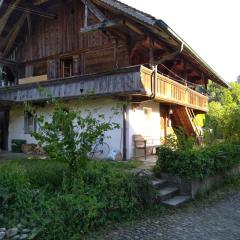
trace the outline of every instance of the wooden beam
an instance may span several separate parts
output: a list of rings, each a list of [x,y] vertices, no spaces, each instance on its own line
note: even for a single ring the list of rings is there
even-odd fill
[[[81,0],[85,6],[86,7],[87,5],[87,7],[97,18],[99,20],[102,22],[107,20],[106,16],[90,1],[88,0]]]
[[[14,28],[13,29],[12,34],[8,42],[6,47],[3,52],[3,57],[7,57],[16,39],[18,34],[24,23],[26,19],[26,15],[28,14],[24,13],[20,18],[18,22],[16,23]]]
[[[0,63],[5,65],[12,66],[16,66],[17,64],[17,63],[13,61],[6,58],[4,58],[0,57]]]
[[[159,60],[154,62],[155,65],[157,65],[161,64],[165,62],[173,59],[181,53],[183,49],[183,43],[181,47],[179,50],[178,50],[170,54],[164,56]]]
[[[24,6],[16,5],[15,5],[16,1],[14,4],[7,4],[3,3],[3,5],[10,7],[8,8],[15,6],[14,8],[14,9],[24,12],[30,12],[30,13],[38,16],[43,17],[50,19],[56,19],[57,16],[56,15],[51,13],[46,13],[48,12],[41,10],[43,9],[36,7],[31,6],[33,5],[28,4]],[[20,1],[22,0],[17,0]]]
[[[1,35],[7,23],[9,18],[12,13],[16,8],[18,4],[19,4],[21,0],[15,0],[13,4],[9,5],[4,14],[0,19],[0,35]],[[4,5],[3,1],[2,0],[1,5]]]
[[[3,4],[4,0],[0,0],[0,9]]]
[[[34,0],[34,3],[32,4],[36,5],[40,5],[45,3],[49,1],[47,0]]]
[[[84,33],[91,32],[99,30],[103,30],[109,28],[119,26],[124,24],[124,20],[120,20],[122,19],[118,20],[109,20],[96,24],[82,28],[81,27],[81,32]]]
[[[32,30],[32,28],[31,15],[29,11],[27,14],[28,31],[30,37],[31,36]]]
[[[144,35],[143,31],[138,28],[138,27],[131,23],[127,21],[126,20],[125,24],[127,27],[136,33],[140,35]]]

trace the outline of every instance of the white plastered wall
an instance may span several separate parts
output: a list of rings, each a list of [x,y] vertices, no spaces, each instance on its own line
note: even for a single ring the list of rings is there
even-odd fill
[[[130,104],[128,110],[128,117],[127,115],[128,123],[128,127],[127,132],[128,136],[127,141],[127,158],[130,159],[135,157],[134,154],[134,145],[133,136],[136,135],[140,135],[152,137],[154,139],[159,139],[160,141],[161,136],[160,115],[160,106],[158,102],[150,101],[146,102],[145,102],[138,104]],[[146,116],[149,111],[150,115],[150,117]],[[143,155],[143,152],[141,152],[137,155]]]
[[[113,114],[113,108],[117,109],[116,108],[120,102],[114,99],[108,98],[97,98],[95,99],[91,99],[83,102],[84,104],[76,100],[68,101],[68,103],[72,108],[81,110],[85,110],[85,109],[89,110],[97,116],[100,114],[103,114],[107,122]],[[24,133],[24,105],[16,105],[11,108],[10,112],[9,129],[9,149],[11,152],[11,143],[12,139],[23,139],[27,141],[27,143],[36,143],[36,140],[29,134]],[[112,118],[112,122],[118,123],[120,125],[120,129],[116,129],[112,131],[106,133],[106,136],[110,136],[112,138],[106,138],[105,141],[109,146],[111,150],[116,150],[122,152],[123,144],[123,117],[121,108],[118,107],[117,111],[120,113]],[[34,108],[37,114],[41,114],[44,115],[45,119],[50,121],[52,113],[53,106],[45,103],[44,107],[36,105]]]

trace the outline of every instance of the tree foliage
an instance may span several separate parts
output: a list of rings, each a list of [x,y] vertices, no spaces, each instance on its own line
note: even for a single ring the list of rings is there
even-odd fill
[[[106,132],[119,128],[119,125],[111,121],[112,117],[107,120],[103,114],[94,115],[91,111],[87,110],[83,111],[71,109],[68,105],[60,101],[53,101],[53,112],[50,120],[48,120],[42,115],[38,115],[37,119],[39,126],[39,130],[32,134],[38,142],[43,148],[51,159],[63,162],[68,163],[68,168],[67,175],[70,181],[71,182],[75,176],[79,174],[86,166],[89,154],[92,150],[93,146],[97,141],[101,144],[106,136]],[[112,115],[119,114],[115,110]]]
[[[238,143],[240,142],[240,124],[239,126],[240,118],[240,84],[233,82],[235,83],[230,83],[231,89],[222,88],[215,84],[211,83],[209,87],[209,97],[210,95],[209,111],[206,117],[206,133],[208,140],[213,141],[213,139],[224,139],[231,142]]]

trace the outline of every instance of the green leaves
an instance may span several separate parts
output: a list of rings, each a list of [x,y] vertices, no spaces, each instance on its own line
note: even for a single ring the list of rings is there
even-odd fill
[[[237,123],[240,119],[240,84],[236,83],[231,83],[232,89],[227,89],[219,87],[214,84],[210,84],[209,89],[210,98],[211,102],[209,104],[209,111],[206,117],[206,124],[205,139],[207,143],[211,143],[219,139],[223,139],[229,142],[236,143],[240,143],[240,125]]]
[[[112,117],[116,115],[117,113],[116,109],[114,109],[113,115],[109,117],[108,121],[103,114],[93,114],[90,110],[82,111],[73,110],[66,103],[56,100],[52,101],[53,107],[53,112],[50,120],[46,120],[43,115],[39,115],[37,118],[39,125],[39,131],[32,134],[38,142],[40,146],[42,146],[50,158],[58,161],[68,163],[68,168],[66,176],[69,178],[69,183],[71,183],[74,177],[80,174],[86,167],[89,154],[92,150],[94,145],[97,141],[103,142],[105,137],[106,132],[119,128],[118,124],[112,122]],[[27,104],[28,110],[31,109]]]
[[[163,172],[179,175],[185,178],[190,179],[198,178],[202,179],[211,176],[225,172],[238,165],[240,162],[239,156],[240,152],[240,148],[238,145],[226,144],[218,144],[202,148],[194,149],[179,149],[173,150],[167,147],[161,147],[159,151],[158,157],[157,164]]]
[[[116,221],[132,217],[153,205],[153,200],[155,196],[155,192],[151,184],[149,177],[141,177],[130,174],[128,170],[132,167],[127,163],[121,163],[97,161],[90,161],[88,165],[79,178],[74,178],[73,188],[69,189],[62,184],[62,173],[66,164],[48,160],[25,160],[9,161],[0,165],[0,212],[1,210],[0,222],[1,226],[11,227],[16,226],[20,223],[23,227],[31,230],[31,236],[29,239],[83,239],[83,234],[110,221]]]

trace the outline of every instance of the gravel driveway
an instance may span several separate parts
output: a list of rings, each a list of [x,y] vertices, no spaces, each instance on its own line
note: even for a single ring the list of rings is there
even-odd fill
[[[235,192],[230,194],[229,194],[217,202],[207,205],[201,202],[194,202],[190,207],[182,209],[179,211],[173,211],[173,213],[160,218],[153,218],[141,221],[132,225],[127,225],[119,227],[117,229],[100,234],[93,239],[116,240],[138,239],[151,240],[228,240],[240,240],[240,192]]]

